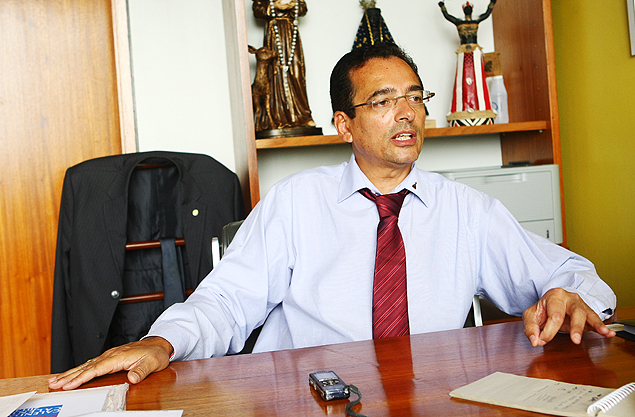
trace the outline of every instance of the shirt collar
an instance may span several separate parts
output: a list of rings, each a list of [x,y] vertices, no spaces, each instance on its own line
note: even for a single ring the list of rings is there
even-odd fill
[[[380,194],[377,188],[366,176],[361,170],[356,162],[355,156],[353,153],[350,159],[344,170],[339,187],[338,198],[338,203],[343,201],[363,188],[367,188],[376,194]],[[425,205],[424,194],[424,188],[422,179],[420,177],[420,173],[413,162],[409,175],[391,192],[398,192],[405,188],[418,197]]]

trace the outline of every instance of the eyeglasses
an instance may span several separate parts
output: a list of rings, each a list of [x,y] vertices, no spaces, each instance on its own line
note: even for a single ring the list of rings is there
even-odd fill
[[[419,110],[424,103],[428,102],[430,98],[434,97],[435,93],[428,90],[423,90],[417,92],[395,97],[379,96],[369,102],[353,105],[353,108],[370,105],[373,110],[384,113],[396,107],[399,99],[405,98],[408,104],[415,110]]]

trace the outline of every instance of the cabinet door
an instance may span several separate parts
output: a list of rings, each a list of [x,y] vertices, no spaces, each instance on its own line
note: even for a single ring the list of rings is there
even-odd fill
[[[57,1],[3,0],[0,4],[0,203],[0,371],[0,378],[7,378],[49,373],[51,308],[58,214],[63,176],[68,167],[90,158],[121,153],[120,123],[113,32],[111,0],[61,0]]]

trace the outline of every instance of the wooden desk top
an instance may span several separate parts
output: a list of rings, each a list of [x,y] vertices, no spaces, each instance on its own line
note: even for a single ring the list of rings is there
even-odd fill
[[[362,407],[354,409],[371,417],[400,416],[534,416],[538,414],[449,398],[448,392],[497,371],[574,383],[615,388],[635,380],[635,343],[621,338],[605,339],[594,333],[585,334],[582,344],[577,346],[570,342],[568,335],[560,334],[545,347],[533,348],[524,335],[521,321],[487,326],[389,339],[365,341],[310,348],[173,363],[167,370],[152,375],[140,384],[130,387],[127,410],[184,409],[184,416],[306,416],[343,415],[347,400],[324,402],[314,394],[308,384],[308,373],[322,370],[333,370],[347,383],[356,385],[362,392]],[[0,380],[0,392],[4,395],[38,389],[46,391],[46,376]],[[125,382],[125,373],[98,378],[86,386],[110,385]]]

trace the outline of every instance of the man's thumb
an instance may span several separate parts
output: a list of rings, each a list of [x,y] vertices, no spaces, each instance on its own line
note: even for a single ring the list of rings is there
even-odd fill
[[[136,384],[142,381],[147,376],[148,372],[141,366],[136,366],[128,371],[128,379],[132,384]]]

